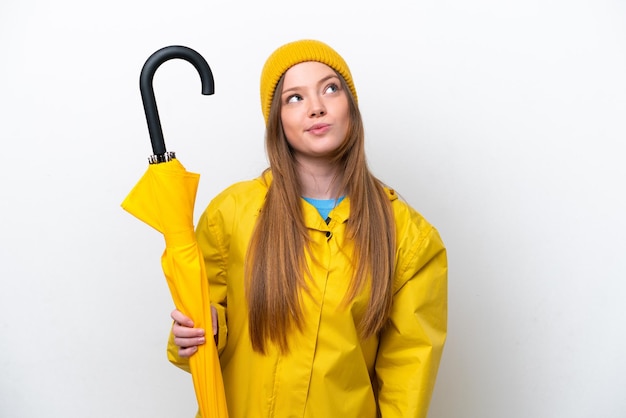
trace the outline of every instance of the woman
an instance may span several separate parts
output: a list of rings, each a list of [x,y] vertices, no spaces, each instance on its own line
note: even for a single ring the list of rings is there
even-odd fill
[[[445,248],[436,230],[392,190],[383,186],[368,170],[364,152],[364,132],[351,73],[343,58],[325,43],[303,39],[280,47],[268,58],[261,75],[261,104],[266,123],[266,146],[270,167],[257,179],[235,184],[218,195],[203,213],[197,227],[197,238],[204,255],[212,300],[215,340],[219,352],[230,418],[278,417],[404,418],[426,416],[446,335],[447,305],[447,264]],[[169,360],[185,369],[188,359],[205,340],[204,330],[194,328],[191,320],[175,310],[172,314],[174,323],[168,349]]]

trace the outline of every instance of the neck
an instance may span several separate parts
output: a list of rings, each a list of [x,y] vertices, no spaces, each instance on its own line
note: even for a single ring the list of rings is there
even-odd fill
[[[329,199],[341,197],[343,191],[339,190],[342,182],[341,174],[338,166],[329,162],[322,162],[318,161],[314,163],[298,161],[297,166],[297,170],[302,189],[302,196],[317,199]]]

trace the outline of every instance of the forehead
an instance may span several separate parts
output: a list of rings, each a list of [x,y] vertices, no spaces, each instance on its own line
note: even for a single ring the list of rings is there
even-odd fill
[[[285,72],[283,89],[301,85],[314,84],[330,76],[336,76],[336,72],[328,65],[315,61],[307,61],[294,65]]]

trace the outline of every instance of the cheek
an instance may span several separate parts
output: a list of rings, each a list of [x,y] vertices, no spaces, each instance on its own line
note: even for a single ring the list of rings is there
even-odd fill
[[[349,105],[347,97],[343,96],[341,100],[336,100],[338,101],[334,103],[334,107],[333,111],[336,115],[340,115],[339,117],[344,120],[348,120],[350,116],[348,115],[350,114]]]
[[[290,128],[294,125],[294,121],[293,112],[285,111],[281,111],[281,121],[282,125],[285,130],[292,129]]]
[[[347,105],[340,107],[342,108],[338,109],[340,115],[341,124],[345,132],[344,132],[346,135],[350,125],[350,114],[349,109],[347,103],[345,104]]]
[[[290,110],[281,112],[281,120],[283,127],[284,131],[298,131],[302,127],[304,123],[302,114],[297,111],[293,109],[288,109]]]

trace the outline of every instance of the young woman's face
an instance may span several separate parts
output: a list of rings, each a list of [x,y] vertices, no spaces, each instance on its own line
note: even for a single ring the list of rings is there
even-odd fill
[[[345,139],[349,128],[349,108],[347,92],[343,89],[339,78],[332,68],[319,62],[303,62],[292,67],[284,74],[283,87],[280,97],[281,101],[281,119],[284,132],[288,142],[293,149],[296,159],[301,162],[307,160],[311,161],[328,158],[338,149]]]

